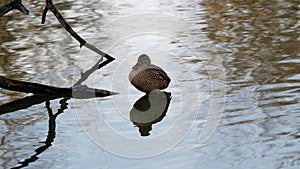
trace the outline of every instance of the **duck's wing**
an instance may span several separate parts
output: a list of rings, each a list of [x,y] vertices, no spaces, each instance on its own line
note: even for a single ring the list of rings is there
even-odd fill
[[[132,84],[138,89],[145,92],[150,92],[154,89],[163,89],[167,88],[171,80],[165,72],[161,69],[156,67],[151,67],[153,68],[148,68],[144,70],[139,72],[131,81]]]
[[[155,82],[159,83],[160,88],[158,89],[163,89],[167,88],[171,80],[164,70],[163,70],[160,68],[149,68],[148,71],[149,69],[149,74],[151,74],[151,76]]]

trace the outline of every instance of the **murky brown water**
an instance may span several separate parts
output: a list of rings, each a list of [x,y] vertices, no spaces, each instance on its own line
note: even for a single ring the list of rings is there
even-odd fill
[[[300,164],[300,108],[299,104],[300,70],[300,33],[300,6],[298,1],[265,1],[253,0],[235,1],[231,0],[199,1],[176,0],[158,1],[101,1],[88,0],[84,1],[55,1],[62,14],[77,32],[89,42],[109,53],[117,59],[94,74],[85,82],[88,86],[118,91],[119,95],[102,99],[68,100],[68,108],[56,118],[56,136],[48,149],[37,155],[38,159],[34,156],[40,149],[48,134],[48,111],[45,103],[37,104],[28,108],[0,115],[0,155],[0,168],[8,168],[19,166],[18,162],[28,162],[30,168],[184,168],[240,168],[299,168]],[[71,86],[80,76],[80,71],[86,70],[97,61],[98,56],[84,48],[80,49],[78,43],[67,34],[52,14],[48,12],[46,24],[39,24],[44,3],[40,1],[27,1],[23,3],[31,12],[29,16],[25,16],[16,11],[0,18],[0,75],[12,78],[58,86]],[[140,53],[146,53],[151,56],[154,63],[162,67],[170,74],[172,81],[167,91],[171,92],[172,98],[166,114],[153,124],[149,136],[141,138],[139,130],[130,120],[130,112],[135,102],[143,95],[128,84],[127,75]],[[29,95],[0,89],[0,104],[2,105]],[[50,106],[54,112],[62,108],[59,99],[50,101]]]

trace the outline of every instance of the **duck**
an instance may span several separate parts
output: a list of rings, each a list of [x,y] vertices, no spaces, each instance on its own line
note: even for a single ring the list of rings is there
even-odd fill
[[[146,93],[146,95],[149,95],[153,90],[157,90],[159,91],[167,88],[168,87],[171,80],[165,71],[159,67],[153,64],[151,64],[151,60],[149,56],[145,54],[143,54],[138,57],[137,63],[133,66],[131,71],[129,74],[129,80],[132,85],[137,89],[142,92]]]

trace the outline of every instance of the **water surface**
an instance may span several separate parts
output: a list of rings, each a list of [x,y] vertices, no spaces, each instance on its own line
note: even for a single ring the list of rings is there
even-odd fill
[[[257,1],[204,0],[200,1],[175,0],[159,1],[98,1],[55,1],[57,7],[76,31],[90,43],[114,56],[116,60],[102,69],[97,71],[84,83],[91,87],[100,88],[116,91],[121,94],[105,98],[87,99],[69,99],[67,109],[56,118],[56,136],[50,147],[39,155],[27,168],[186,168],[271,168],[300,168],[299,128],[300,121],[299,90],[300,85],[299,34],[299,5],[297,1]],[[24,1],[31,14],[27,17],[16,11],[12,12],[1,18],[0,27],[0,65],[1,75],[11,78],[57,86],[69,87],[80,78],[80,72],[88,69],[98,60],[99,56],[83,48],[63,29],[53,15],[49,11],[45,25],[40,24],[41,14],[44,4],[39,1]],[[138,128],[130,120],[130,111],[135,102],[144,95],[129,85],[127,77],[138,56],[143,53],[147,53],[157,65],[164,68],[170,75],[172,82],[167,90],[172,96],[167,112],[161,121],[153,124],[149,136],[143,138]],[[30,159],[43,144],[48,134],[48,112],[44,102],[28,108],[1,115],[0,168],[9,168],[19,166],[18,162]],[[23,98],[30,95],[0,89],[0,105]],[[63,108],[60,99],[50,101],[50,106],[54,113]]]

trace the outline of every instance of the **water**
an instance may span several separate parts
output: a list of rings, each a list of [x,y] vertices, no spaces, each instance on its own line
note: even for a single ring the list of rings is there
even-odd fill
[[[55,1],[57,7],[76,31],[90,43],[114,56],[116,60],[92,75],[84,83],[91,87],[106,89],[119,92],[116,96],[92,99],[69,99],[65,108],[60,99],[50,100],[50,106],[53,112],[65,109],[56,119],[55,139],[49,144],[39,143],[47,139],[49,121],[47,104],[43,102],[30,107],[1,115],[0,168],[9,168],[19,166],[18,162],[30,161],[28,168],[159,168],[285,168],[300,168],[299,133],[300,112],[299,101],[300,74],[299,63],[299,5],[297,1],[218,1],[182,1],[170,0],[161,2],[156,0],[139,2],[130,0],[120,1],[90,1]],[[69,87],[80,78],[80,72],[89,69],[100,57],[84,48],[80,49],[78,44],[59,24],[52,13],[48,12],[46,24],[40,24],[42,10],[44,3],[40,1],[25,1],[25,6],[30,9],[30,16],[25,16],[15,11],[1,18],[0,59],[1,76],[62,87]],[[170,86],[166,91],[171,92],[172,97],[165,116],[152,126],[149,137],[142,137],[137,127],[130,120],[130,112],[134,104],[143,94],[134,89],[128,82],[127,77],[138,56],[145,52],[152,58],[153,62],[166,70],[172,79]],[[30,95],[1,89],[0,105],[3,105]],[[48,145],[45,151],[40,152],[44,145]]]

